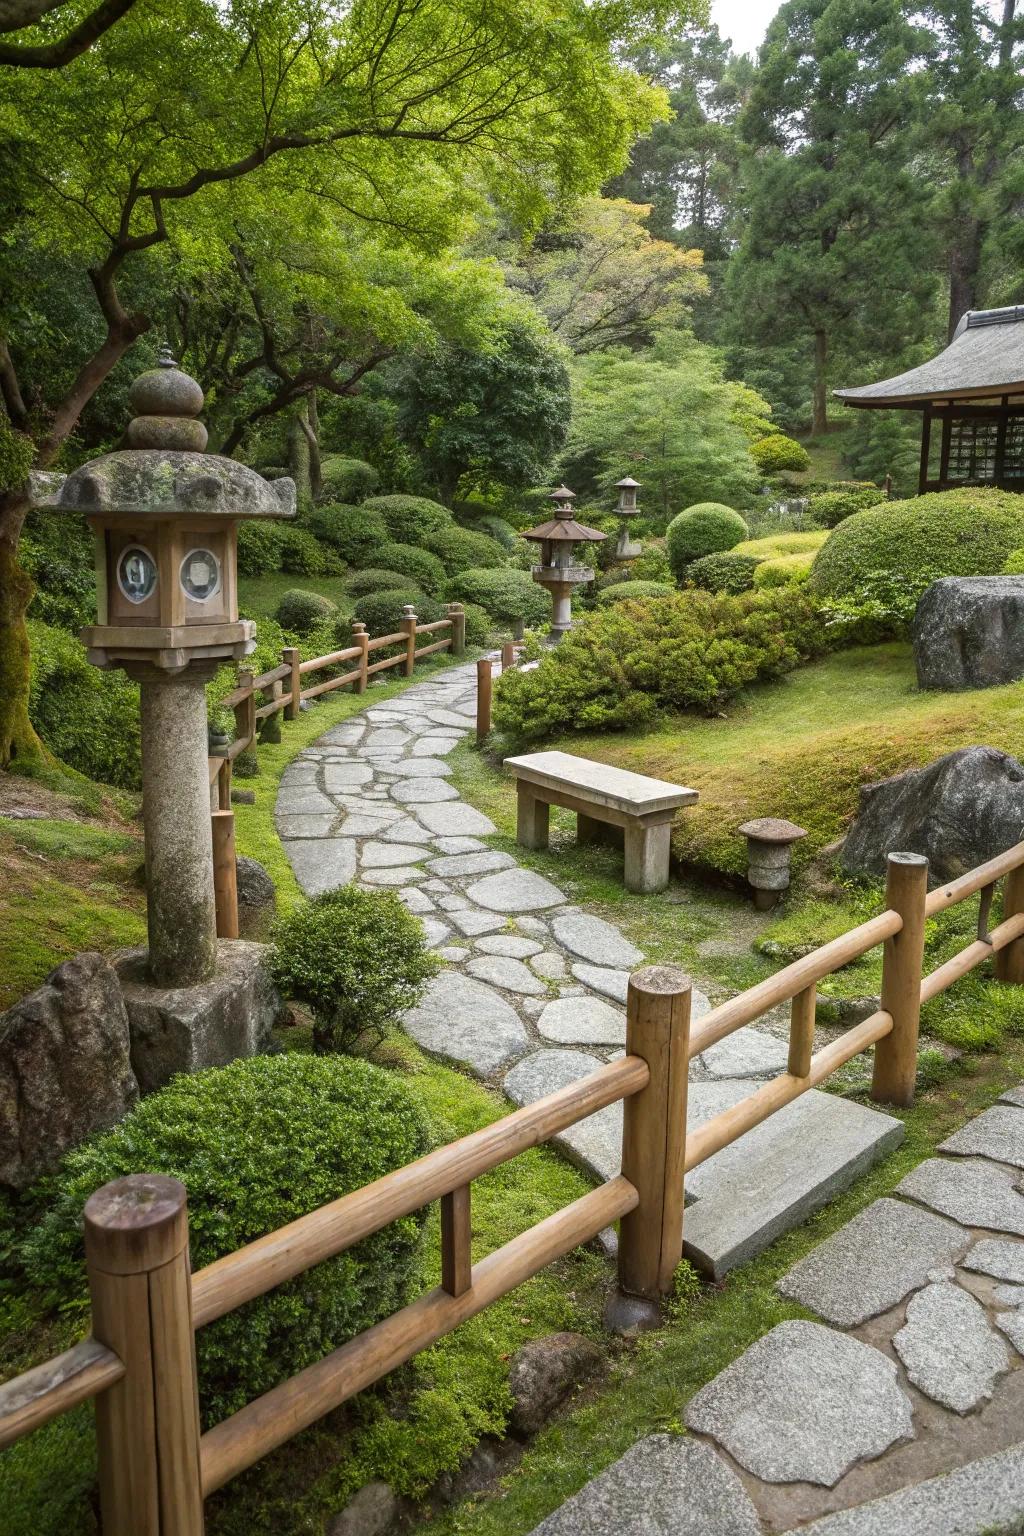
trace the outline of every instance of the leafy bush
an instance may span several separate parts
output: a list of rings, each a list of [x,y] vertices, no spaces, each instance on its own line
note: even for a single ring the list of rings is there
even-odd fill
[[[373,559],[381,545],[388,541],[388,534],[382,517],[364,506],[357,507],[340,503],[334,503],[315,507],[305,519],[305,525],[321,543],[330,547],[349,565],[359,566]]]
[[[466,620],[465,633],[466,645],[483,647],[488,644],[493,626],[490,616],[484,608],[472,602],[464,602],[463,607]]]
[[[440,503],[424,497],[402,494],[370,497],[363,505],[381,515],[391,539],[400,544],[426,544],[426,534],[453,526],[452,513]]]
[[[521,540],[516,529],[504,519],[495,515],[485,515],[474,520],[470,531],[477,531],[493,539],[500,544],[505,551],[510,553],[518,549]]]
[[[826,530],[776,532],[764,537],[743,541],[729,553],[736,555],[750,555],[760,560],[771,559],[786,555],[810,552],[815,552],[823,546],[829,536]]]
[[[808,509],[809,514],[819,525],[831,529],[855,513],[878,505],[885,500],[884,493],[871,482],[838,482],[834,487],[810,497]]]
[[[689,563],[702,556],[731,549],[747,537],[748,529],[743,517],[730,508],[719,503],[696,503],[672,519],[668,526],[666,538],[669,562],[677,579],[683,576]]]
[[[321,487],[318,501],[322,503],[339,503],[356,504],[373,495],[379,485],[379,476],[374,467],[364,461],[335,454],[328,454],[321,458]]]
[[[96,586],[94,570],[94,537],[83,517],[65,512],[34,511],[29,514],[18,545],[18,561],[37,585],[29,610],[30,616],[43,622],[76,632],[96,618]]]
[[[806,582],[809,578],[815,557],[813,553],[795,553],[760,562],[754,575],[754,588],[759,590],[784,587]]]
[[[276,617],[283,629],[305,636],[311,633],[317,626],[330,618],[337,610],[336,604],[328,598],[317,593],[302,589],[289,589],[282,594],[276,612]]]
[[[585,617],[533,671],[509,670],[496,685],[494,719],[496,727],[525,742],[567,729],[628,729],[649,724],[658,708],[711,710],[750,682],[782,672],[822,649],[817,607],[804,594],[794,592],[716,596],[695,588],[651,601],[611,605]]]
[[[1024,542],[1024,500],[1016,494],[993,489],[964,489],[923,495],[907,501],[891,502],[852,515],[839,524],[817,555],[810,583],[819,594],[831,598],[851,597],[872,573],[885,573],[902,581],[919,597],[929,583],[940,576],[999,574],[1011,552]]]
[[[863,645],[908,635],[923,585],[928,586],[940,573],[925,567],[913,577],[884,571],[868,571],[851,591],[836,598],[818,600],[824,627],[836,644]]]
[[[138,686],[117,669],[102,671],[90,664],[79,640],[66,631],[30,619],[28,625],[31,655],[29,714],[34,727],[50,751],[92,779],[126,788],[138,788],[141,782],[139,707]]]
[[[696,586],[704,588],[712,592],[736,595],[752,589],[756,570],[761,562],[760,557],[739,553],[736,549],[704,556],[689,565],[686,572],[687,580]]]
[[[371,567],[352,573],[347,582],[348,590],[356,596],[408,586],[410,580],[404,573],[391,570]]]
[[[544,622],[550,615],[550,600],[546,592],[535,583],[528,573],[512,568],[470,568],[455,576],[449,587],[449,593],[452,598],[479,605],[496,620],[506,623],[522,621],[532,625]]]
[[[401,543],[385,543],[374,551],[381,568],[396,570],[414,584],[431,595],[439,595],[443,589],[448,575],[455,567],[446,567],[438,557],[425,549]]]
[[[598,603],[602,606],[623,601],[646,599],[654,599],[675,594],[676,590],[673,584],[655,581],[627,580],[604,588],[598,595]]]
[[[784,434],[772,432],[750,444],[749,452],[757,468],[765,475],[775,475],[785,471],[802,472],[810,467],[810,456],[802,445]]]
[[[423,547],[440,559],[445,569],[449,574],[477,567],[493,567],[505,565],[506,555],[501,545],[487,534],[475,532],[453,525],[448,528],[431,531],[422,538]]]
[[[192,1269],[197,1269],[422,1155],[430,1141],[419,1107],[398,1078],[362,1061],[288,1054],[244,1060],[192,1075],[183,1074],[144,1100],[117,1127],[70,1152],[56,1175],[36,1186],[40,1214],[19,1255],[32,1284],[63,1299],[83,1297],[81,1214],[87,1197],[106,1182],[141,1170],[178,1177],[188,1190]],[[419,1278],[420,1233],[425,1212],[400,1221],[197,1332],[196,1344],[204,1424],[215,1423],[406,1303]]]
[[[284,525],[271,520],[247,519],[240,524],[238,531],[238,570],[241,575],[256,577],[271,574],[281,570]]]
[[[272,974],[283,995],[309,1006],[314,1018],[314,1043],[321,1052],[349,1050],[361,1036],[381,1037],[387,1025],[418,1002],[426,982],[439,970],[440,961],[428,950],[422,924],[406,908],[394,891],[367,891],[350,884],[324,893],[294,910],[275,927],[271,957]]]
[[[327,572],[329,564],[326,551],[312,533],[301,527],[288,526],[281,529],[281,569],[290,574],[309,576],[321,575]]]
[[[358,599],[354,607],[354,618],[362,622],[371,638],[397,632],[404,614],[404,607],[413,605],[420,623],[431,623],[445,616],[445,608],[440,602],[425,596],[418,589],[408,587],[367,594]],[[344,621],[337,632],[340,646],[351,643],[351,628],[348,621]],[[425,644],[433,637],[424,638]]]
[[[1013,575],[1024,575],[1024,547],[1011,552],[1004,564],[1002,570],[1002,574]]]

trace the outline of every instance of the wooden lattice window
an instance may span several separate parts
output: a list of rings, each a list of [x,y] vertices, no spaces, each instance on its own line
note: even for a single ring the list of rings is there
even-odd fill
[[[1003,480],[1024,481],[1024,416],[1012,415],[1007,418],[1003,465]]]
[[[999,423],[995,417],[971,417],[954,419],[951,423],[947,472],[946,478],[951,482],[987,482],[996,480],[996,453]]]

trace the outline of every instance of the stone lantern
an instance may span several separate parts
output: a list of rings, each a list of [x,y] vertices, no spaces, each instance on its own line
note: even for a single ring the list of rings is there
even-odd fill
[[[748,857],[748,880],[754,892],[755,905],[760,910],[771,910],[780,900],[790,884],[791,854],[792,844],[806,836],[806,830],[784,818],[764,817],[745,822],[737,830],[747,839]]]
[[[128,397],[135,414],[126,431],[127,448],[91,460],[66,477],[35,477],[36,504],[84,514],[95,535],[99,621],[81,632],[91,663],[102,668],[120,667],[141,685],[141,736],[148,921],[148,981],[161,988],[189,988],[210,981],[218,958],[213,877],[205,685],[223,661],[244,658],[255,648],[255,624],[237,616],[237,526],[241,519],[295,516],[295,490],[292,480],[269,482],[239,462],[205,452],[208,432],[198,418],[204,393],[164,349],[157,367],[134,380]]]
[[[632,540],[630,532],[630,521],[639,515],[637,504],[637,494],[640,484],[628,476],[617,482],[615,487],[619,492],[619,501],[615,512],[620,520],[620,528],[616,550],[616,560],[623,561],[637,558],[642,551],[642,545]]]
[[[574,493],[563,485],[552,493],[550,499],[555,503],[555,516],[550,520],[524,532],[521,537],[541,545],[540,563],[531,568],[532,579],[550,592],[552,600],[551,643],[556,645],[571,626],[571,596],[573,588],[594,580],[594,569],[576,561],[574,546],[578,543],[603,541],[607,536],[598,530],[579,524],[573,517]]]

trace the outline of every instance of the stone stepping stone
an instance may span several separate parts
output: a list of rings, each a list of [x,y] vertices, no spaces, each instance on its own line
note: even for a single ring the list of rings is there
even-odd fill
[[[474,852],[485,852],[489,851],[484,843],[475,837],[440,837],[433,840],[434,845],[440,854],[450,855]]]
[[[1006,1239],[990,1239],[986,1238],[976,1242],[962,1262],[965,1269],[984,1274],[1001,1281],[1006,1281],[1016,1284],[1024,1284],[1024,1243]]]
[[[467,937],[477,937],[484,934],[493,933],[504,927],[504,920],[496,915],[470,908],[452,913],[452,920],[460,932]]]
[[[364,869],[396,867],[410,864],[425,857],[426,850],[417,846],[395,842],[370,841],[364,844],[359,854],[359,862]]]
[[[965,1225],[1024,1235],[1024,1196],[1018,1193],[1010,1176],[1000,1168],[985,1160],[928,1159],[912,1170],[896,1188],[895,1192],[918,1202]]]
[[[642,963],[645,956],[614,927],[600,918],[585,914],[561,915],[552,922],[553,932],[559,944],[580,959],[604,966],[631,969]]]
[[[572,975],[591,989],[625,1006],[627,998],[629,972],[582,962],[572,964]]]
[[[491,820],[473,807],[460,801],[455,803],[424,805],[417,812],[418,821],[435,835],[462,835],[485,836],[495,833],[497,829]]]
[[[275,827],[281,839],[312,839],[329,837],[333,826],[338,817],[338,811],[333,808],[326,814],[276,814],[275,819]]]
[[[293,788],[282,785],[275,804],[275,819],[285,816],[320,814],[334,814],[336,810],[332,800],[314,786],[309,785]]]
[[[751,1258],[847,1188],[903,1140],[904,1123],[880,1111],[816,1090],[809,1090],[689,1173],[686,1178],[686,1192],[691,1201],[684,1222],[684,1252],[691,1262],[716,1279]],[[748,1097],[757,1087],[750,1080],[727,1082],[691,1082],[688,1092],[688,1125],[693,1128]]]
[[[399,892],[399,898],[410,912],[417,914],[435,911],[434,903],[430,896],[418,888],[413,887]]]
[[[739,1478],[710,1447],[684,1437],[654,1434],[636,1443],[625,1455],[592,1480],[535,1528],[531,1536],[758,1536],[761,1524]]]
[[[541,919],[530,916],[520,916],[515,921],[514,925],[518,931],[532,938],[547,942],[550,937],[550,931],[548,925]]]
[[[544,1038],[566,1044],[624,1045],[626,1037],[626,1020],[624,1015],[604,1001],[587,996],[561,998],[549,1003],[540,1016],[537,1029]]]
[[[518,1106],[526,1105],[592,1074],[604,1064],[598,1057],[575,1050],[540,1049],[520,1061],[506,1074],[502,1086],[507,1096]],[[606,1181],[620,1172],[623,1112],[621,1101],[600,1110],[551,1139],[568,1158],[586,1171]]]
[[[442,778],[450,775],[453,771],[451,765],[441,759],[425,757],[419,758],[393,759],[388,771],[401,778]]]
[[[1003,1332],[1013,1345],[1018,1354],[1024,1356],[1024,1311],[1018,1309],[1013,1311],[998,1314],[995,1319],[997,1327]]]
[[[475,948],[483,954],[499,956],[505,956],[522,960],[540,952],[541,946],[536,941],[510,934],[498,934],[491,936],[485,936],[476,941]]]
[[[468,714],[461,711],[457,713],[452,709],[445,707],[435,707],[427,709],[426,713],[429,719],[436,724],[452,728],[456,732],[463,734],[470,728],[471,718]]]
[[[471,953],[470,949],[455,945],[448,945],[438,950],[439,956],[447,962],[452,963],[460,963],[467,959]]]
[[[465,969],[468,974],[495,987],[528,996],[540,996],[545,994],[546,988],[519,959],[495,955],[480,955],[470,960]]]
[[[408,732],[397,727],[388,727],[372,730],[362,744],[367,751],[381,751],[386,749],[406,747],[411,739]]]
[[[402,1021],[404,1028],[421,1047],[448,1060],[462,1063],[481,1076],[487,1076],[529,1049],[529,1039],[524,1026],[511,1006],[491,986],[455,971],[445,971],[430,981],[418,1006],[406,1013]]]
[[[454,735],[427,735],[412,743],[411,754],[412,759],[419,758],[443,757],[454,748],[462,738]]]
[[[761,1079],[773,1077],[786,1072],[788,1063],[788,1046],[786,1042],[750,1026],[745,1026],[738,1029],[707,1049],[697,1060],[712,1080]]]
[[[910,1381],[929,1397],[957,1413],[967,1413],[992,1396],[994,1382],[1009,1368],[1010,1360],[1005,1344],[991,1328],[982,1305],[959,1286],[945,1281],[931,1284],[911,1297],[907,1307],[906,1322],[893,1338],[893,1346],[903,1363]]]
[[[360,721],[342,723],[330,729],[320,740],[320,744],[337,745],[352,745],[358,743],[364,734],[365,728],[364,722]]]
[[[432,859],[427,867],[441,877],[459,877],[506,869],[515,866],[515,860],[508,854],[487,850],[488,851],[446,855]]]
[[[400,817],[381,834],[382,840],[399,842],[409,844],[429,844],[432,840],[432,835],[415,820],[410,817]]]
[[[516,867],[484,878],[468,888],[467,895],[479,906],[502,913],[520,913],[560,905],[566,901],[564,894],[548,880],[532,871]]]
[[[745,1470],[770,1483],[807,1482],[831,1488],[856,1463],[876,1458],[899,1441],[914,1438],[911,1403],[898,1384],[896,1363],[869,1345],[811,1321],[791,1320],[777,1325],[695,1395],[685,1410],[687,1427],[716,1439]]]
[[[403,887],[415,884],[425,879],[425,872],[414,866],[402,865],[397,867],[387,868],[372,868],[361,872],[360,881],[364,886]]]
[[[997,1104],[976,1117],[940,1145],[938,1150],[959,1155],[982,1156],[1024,1169],[1024,1110],[1009,1105]]]
[[[321,838],[305,840],[286,840],[283,844],[298,883],[306,895],[313,896],[352,882],[356,872],[356,850],[353,840],[345,838]]]
[[[325,789],[330,793],[351,790],[370,783],[373,777],[373,769],[365,763],[350,761],[329,761],[323,768]]]
[[[998,1103],[1024,1108],[1024,1085],[1020,1085],[1009,1090],[1000,1096]]]
[[[280,788],[282,790],[315,784],[316,777],[319,766],[317,761],[306,759],[295,759],[285,770],[282,776]]]
[[[400,804],[426,804],[459,799],[458,792],[445,778],[430,777],[432,778],[401,780],[391,786],[390,797]]]
[[[435,948],[446,941],[452,936],[450,927],[438,918],[433,916],[424,916],[422,921],[428,948]]]
[[[544,951],[536,956],[530,963],[537,975],[549,980],[556,981],[562,980],[568,976],[568,970],[564,956],[559,951]],[[567,995],[564,990],[562,995]]]
[[[927,1282],[930,1271],[955,1261],[969,1240],[969,1232],[946,1218],[890,1198],[880,1198],[796,1264],[778,1283],[779,1291],[841,1327],[852,1327],[888,1310]]]
[[[1024,1305],[1024,1285],[1001,1284],[993,1287],[993,1300],[1001,1305],[1015,1308]]]
[[[832,1514],[800,1527],[800,1536],[985,1536],[1014,1527],[1024,1510],[1024,1444],[959,1467],[930,1480],[903,1488],[892,1495]]]

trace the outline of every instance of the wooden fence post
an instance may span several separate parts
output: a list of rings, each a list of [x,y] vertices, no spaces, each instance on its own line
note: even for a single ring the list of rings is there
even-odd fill
[[[204,1525],[200,1464],[200,1435],[189,1263],[186,1190],[178,1180],[158,1175],[136,1174],[105,1185],[91,1196],[85,1207],[85,1249],[92,1307],[93,1335],[117,1354],[126,1367],[126,1376],[95,1399],[102,1529],[113,1536],[202,1536]]]
[[[1024,939],[1016,939],[996,954],[994,972],[997,981],[1009,984],[1024,984]],[[1018,915],[1024,910],[1024,866],[1018,866],[1005,877],[1003,887],[1003,919]]]
[[[477,661],[477,691],[476,740],[478,745],[483,743],[490,731],[491,723],[492,664],[489,658],[482,658]]]
[[[406,636],[406,653],[404,663],[404,675],[408,677],[413,675],[415,663],[417,618],[414,606],[406,605],[404,609],[400,627]]]
[[[450,603],[447,607],[447,613],[452,622],[451,637],[452,635],[451,655],[463,655],[465,651],[466,638],[466,617],[462,603]]]
[[[248,696],[235,706],[234,713],[236,735],[237,739],[246,740],[254,749],[256,740],[256,706],[255,695],[252,689],[254,674],[250,669],[244,669],[238,673],[238,686],[250,688]]]
[[[224,758],[218,771],[216,783],[217,789],[217,808],[222,811],[230,810],[233,769],[231,758]]]
[[[298,718],[300,710],[301,696],[300,650],[296,647],[287,647],[282,650],[282,662],[290,667],[290,697],[284,711],[286,720],[294,720]]]
[[[235,853],[234,814],[230,809],[222,808],[212,814],[213,863],[217,937],[231,939],[239,938],[236,857]]]
[[[886,907],[900,913],[904,926],[884,945],[881,997],[881,1008],[892,1015],[894,1028],[875,1045],[871,1096],[874,1101],[906,1106],[913,1103],[916,1078],[928,871],[928,858],[913,853],[895,852],[887,856]]]
[[[651,1072],[647,1087],[624,1100],[622,1173],[638,1190],[639,1204],[621,1220],[618,1255],[619,1292],[652,1303],[638,1315],[643,1325],[656,1323],[658,1298],[670,1292],[682,1252],[688,1058],[692,981],[682,970],[671,966],[648,966],[630,976],[627,998],[627,1054],[644,1058]],[[623,1314],[614,1300],[606,1317],[613,1327]],[[625,1303],[635,1325],[638,1318],[637,1308]]]
[[[501,651],[501,671],[503,672],[515,665],[515,645],[513,641],[503,643]]]
[[[368,656],[369,636],[364,624],[359,621],[352,621],[353,645],[360,647],[359,670],[359,675],[354,684],[354,692],[358,694],[365,692],[368,682]]]

